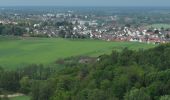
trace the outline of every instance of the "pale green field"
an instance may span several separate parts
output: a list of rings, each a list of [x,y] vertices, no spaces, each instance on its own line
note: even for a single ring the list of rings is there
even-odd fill
[[[148,25],[147,28],[152,28],[150,27],[161,29],[162,28],[166,29],[170,28],[170,24],[151,24],[153,25]]]
[[[71,40],[56,38],[39,38],[15,39],[8,39],[10,38],[5,39],[1,37],[0,40],[0,65],[6,68],[15,69],[16,67],[20,67],[25,64],[34,64],[32,63],[38,64],[42,63],[43,64],[49,64],[54,62],[58,59],[60,58],[64,58],[72,56],[84,55],[93,56],[97,56],[101,54],[110,53],[113,49],[118,50],[122,50],[122,48],[127,47],[130,49],[132,49],[136,50],[140,48],[144,48],[145,49],[150,48],[156,46],[154,45],[142,43],[122,42],[110,42],[95,40]]]
[[[30,100],[30,97],[28,96],[20,96],[18,97],[10,98],[10,100]]]

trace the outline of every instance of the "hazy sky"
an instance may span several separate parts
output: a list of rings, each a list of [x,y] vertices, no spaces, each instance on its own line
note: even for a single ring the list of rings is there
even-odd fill
[[[28,5],[37,6],[51,6],[49,5],[56,6],[170,6],[170,0],[0,0],[0,6],[26,6],[24,5],[30,6]]]

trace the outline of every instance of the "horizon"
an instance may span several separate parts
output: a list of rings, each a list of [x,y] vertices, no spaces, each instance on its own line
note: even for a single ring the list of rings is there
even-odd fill
[[[89,5],[85,6],[75,6],[77,5],[73,6],[65,6],[51,5],[7,5],[3,6],[5,5],[0,5],[1,9],[3,7],[62,7],[66,8],[64,7],[68,8],[73,7],[78,8],[82,8],[80,7],[85,8],[90,7],[103,8],[170,8],[170,6],[87,6]]]
[[[11,0],[13,1],[9,0],[1,0],[1,2],[0,6],[63,6],[67,7],[71,6],[76,7],[90,7],[88,6],[97,7],[101,7],[99,6],[104,7],[102,6],[107,7],[170,7],[170,1],[168,0],[155,0],[157,1],[153,0],[125,0],[127,1],[121,0],[100,0],[100,2],[97,0],[68,0],[70,1],[66,0],[41,0],[41,3],[40,0]]]

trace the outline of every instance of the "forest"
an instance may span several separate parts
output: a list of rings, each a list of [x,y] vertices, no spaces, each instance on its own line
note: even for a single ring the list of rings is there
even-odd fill
[[[25,33],[26,33],[25,27],[24,29],[21,25],[15,25],[11,24],[7,25],[4,25],[0,23],[0,35],[8,35],[21,36]]]
[[[162,44],[154,48],[148,49],[130,50],[127,48],[125,48],[121,51],[115,51],[114,49],[110,55],[102,55],[96,58],[84,57],[69,57],[71,58],[57,60],[55,66],[38,65],[34,64],[23,67],[16,70],[6,70],[1,67],[0,70],[0,94],[5,95],[9,93],[17,93],[15,92],[23,93],[31,97],[31,100],[170,100],[170,44]],[[5,97],[0,100],[9,100]],[[56,66],[63,66],[59,67]]]

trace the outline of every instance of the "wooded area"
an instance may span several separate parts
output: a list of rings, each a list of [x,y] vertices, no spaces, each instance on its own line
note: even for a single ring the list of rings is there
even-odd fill
[[[2,68],[0,70],[0,93],[5,94],[15,92],[20,92],[31,96],[32,100],[169,100],[170,98],[170,44],[163,44],[159,46],[152,49],[135,51],[124,48],[121,52],[113,51],[111,55],[102,55],[98,57],[95,61],[83,63],[78,62],[77,59],[71,58],[71,60],[62,63],[63,68],[59,70],[57,67],[49,67],[42,65],[30,65],[26,67],[15,70],[6,70]],[[4,100],[3,98],[0,99]]]

